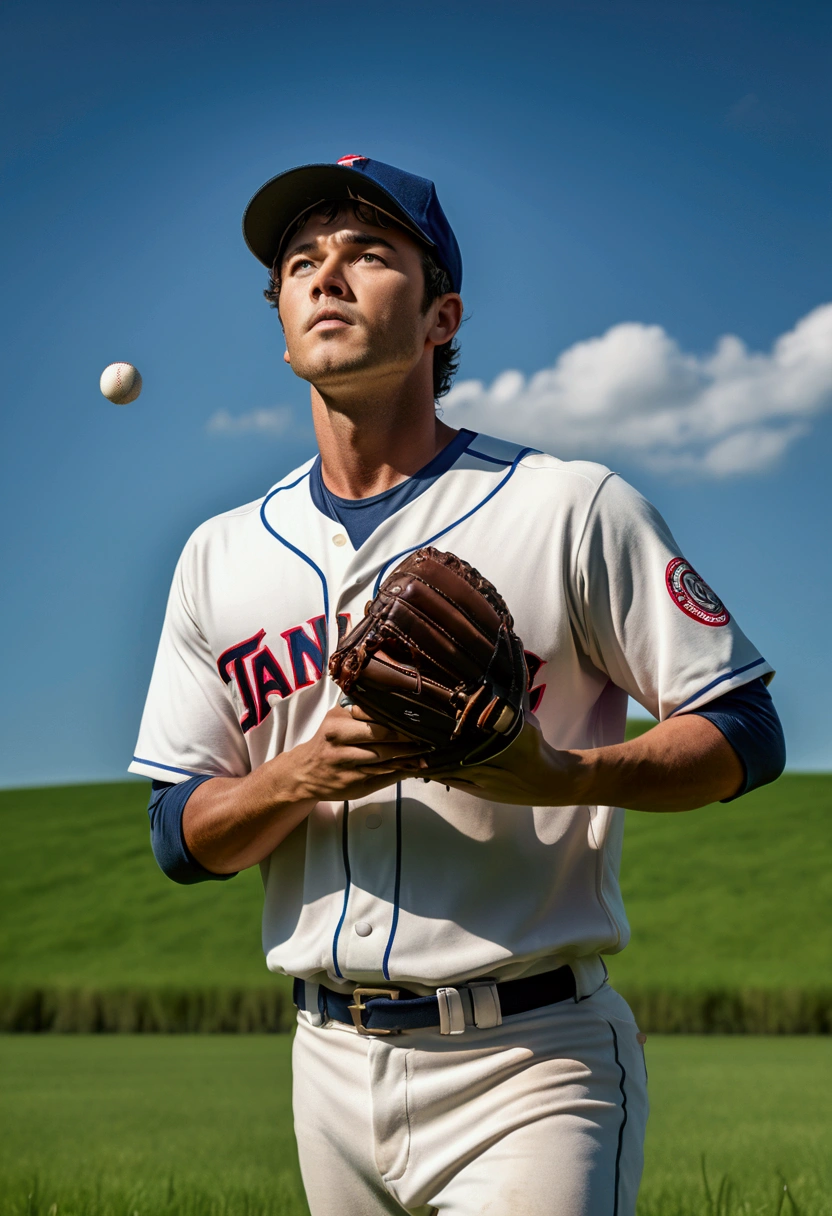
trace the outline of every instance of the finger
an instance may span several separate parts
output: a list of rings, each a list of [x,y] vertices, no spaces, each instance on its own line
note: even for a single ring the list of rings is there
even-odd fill
[[[420,775],[424,776],[426,779],[446,782],[451,779],[456,780],[460,779],[460,767],[431,767],[429,754],[426,765],[423,766],[424,770]]]
[[[384,764],[361,766],[355,770],[357,774],[363,777],[372,778],[388,775],[394,775],[399,779],[405,779],[414,775],[397,764],[384,763]]]
[[[426,745],[410,741],[406,743],[397,741],[392,743],[377,743],[369,744],[364,747],[357,745],[357,749],[364,752],[364,763],[388,762],[394,759],[399,759],[407,765],[427,769],[429,761],[425,758],[429,755]]]
[[[365,710],[359,705],[352,703],[349,711],[354,721],[366,724],[371,724],[381,731],[386,731],[394,737],[399,737],[409,739],[413,737],[409,735],[405,732],[392,727],[385,726],[372,717],[371,713]]]
[[[371,715],[349,697],[347,694],[341,696],[338,704],[340,708],[347,712],[354,720],[368,722],[374,721]]]
[[[338,735],[346,744],[361,745],[365,743],[406,743],[420,746],[424,751],[427,746],[410,736],[389,727],[373,722],[348,719],[345,723],[338,723]]]
[[[377,744],[365,747],[357,746],[349,746],[339,749],[340,754],[333,758],[335,763],[339,768],[359,768],[372,767],[379,764],[389,765],[395,763],[399,765],[407,765],[424,750],[423,745],[395,743],[396,744]]]
[[[374,774],[382,771],[394,765],[396,770],[408,777],[415,777],[422,776],[425,767],[423,759],[411,760],[400,757],[393,757],[374,763],[365,763],[360,766],[362,771],[368,774]]]
[[[376,722],[363,710],[356,706],[349,708],[343,708],[339,706],[330,711],[328,715],[331,725],[340,730],[355,730],[364,731],[368,729],[372,729],[380,732],[387,731],[394,733],[393,729],[381,723]]]
[[[369,772],[361,775],[368,784],[372,782],[376,788],[388,788],[395,783],[397,783],[413,780],[414,774],[397,769],[392,769],[388,771],[381,770],[383,775],[379,776],[375,773]]]
[[[403,730],[377,721],[366,711],[356,705],[350,712],[354,723],[358,726],[371,730],[377,738],[403,738],[412,741],[414,737]]]

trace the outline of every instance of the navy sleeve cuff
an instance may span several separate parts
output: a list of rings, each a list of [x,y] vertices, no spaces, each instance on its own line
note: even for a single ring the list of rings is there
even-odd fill
[[[191,884],[209,880],[222,881],[232,878],[236,874],[217,874],[206,869],[193,857],[185,841],[182,826],[182,818],[185,806],[190,796],[199,785],[212,778],[208,776],[197,776],[178,784],[153,781],[148,810],[150,821],[152,849],[157,862],[162,871],[175,882],[182,884]]]
[[[744,768],[745,780],[739,791],[731,797],[721,801],[729,802],[752,790],[775,780],[784,770],[786,758],[785,741],[781,724],[772,699],[761,677],[739,688],[733,690],[692,712],[709,720],[718,728],[734,749]]]

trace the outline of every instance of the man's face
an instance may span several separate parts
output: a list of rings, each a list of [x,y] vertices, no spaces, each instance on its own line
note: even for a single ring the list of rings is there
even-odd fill
[[[300,231],[290,238],[282,259],[279,311],[291,365],[296,374],[325,392],[357,379],[369,382],[406,377],[425,354],[425,340],[431,326],[431,310],[423,314],[424,275],[418,243],[405,232],[395,227],[382,228],[357,219],[348,208],[331,222],[313,214]]]

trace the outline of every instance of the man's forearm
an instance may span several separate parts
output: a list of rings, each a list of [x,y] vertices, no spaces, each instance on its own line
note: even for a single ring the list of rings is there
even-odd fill
[[[219,874],[233,873],[256,864],[271,853],[310,812],[317,802],[315,798],[301,798],[280,762],[284,757],[279,757],[241,778],[215,778],[200,785],[190,797],[183,812],[182,827],[185,841],[191,853],[206,869]]]
[[[482,798],[519,805],[537,806],[610,805],[657,812],[685,811],[734,795],[742,786],[745,775],[740,759],[717,727],[705,719],[692,714],[669,719],[631,742],[594,749],[560,751],[547,744],[539,728],[530,720],[512,746],[488,764],[470,769],[429,772],[429,778]]]
[[[182,818],[182,829],[188,850],[204,868],[218,874],[233,873],[263,861],[311,812],[318,802],[337,802],[361,798],[385,788],[413,771],[414,758],[424,747],[374,722],[356,720],[346,708],[330,709],[313,738],[268,761],[243,778],[214,778],[201,784],[188,799]]]
[[[654,812],[672,812],[689,810],[733,796],[744,782],[743,766],[734,750],[715,725],[703,718],[690,714],[669,719],[630,742],[568,754],[574,757],[576,790],[582,795],[574,801],[591,805],[609,805]]]

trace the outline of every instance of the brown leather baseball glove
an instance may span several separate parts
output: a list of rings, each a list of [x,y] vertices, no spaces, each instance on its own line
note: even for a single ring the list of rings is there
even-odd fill
[[[375,598],[367,604],[363,620],[343,639],[329,661],[329,673],[348,696],[375,720],[426,744],[426,758],[432,770],[483,763],[506,749],[522,730],[527,702],[528,674],[522,643],[513,630],[513,619],[495,587],[463,559],[427,546],[410,554],[385,580]]]

